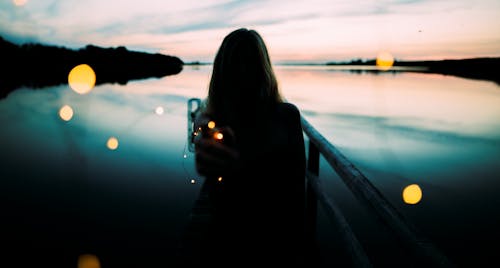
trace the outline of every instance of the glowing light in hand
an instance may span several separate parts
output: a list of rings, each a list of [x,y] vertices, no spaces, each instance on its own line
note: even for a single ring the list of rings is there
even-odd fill
[[[223,138],[223,134],[221,132],[218,132],[214,133],[214,138],[217,140],[222,140]]]
[[[110,137],[107,142],[107,147],[111,150],[116,150],[118,147],[119,143],[117,139],[118,138],[112,137]]]
[[[195,179],[191,179],[190,183],[191,181],[191,184],[195,184],[196,183]]]
[[[96,79],[96,75],[93,69],[89,65],[85,64],[80,64],[73,68],[70,72],[68,76],[68,81],[69,85],[73,90],[79,94],[87,94],[92,90],[95,85]]]
[[[208,126],[209,129],[213,129],[215,126],[215,122],[213,121],[209,121],[207,126]]]
[[[404,202],[408,204],[416,204],[421,201],[422,195],[422,191],[420,187],[416,184],[411,184],[404,188],[402,195],[403,197]]]
[[[377,55],[376,64],[377,68],[384,71],[388,70],[392,67],[394,63],[394,59],[392,55],[390,53],[386,52],[382,52]]]
[[[74,114],[73,110],[69,105],[65,105],[59,109],[59,115],[62,120],[67,121],[71,120]]]
[[[218,182],[222,182],[222,177],[218,177]]]

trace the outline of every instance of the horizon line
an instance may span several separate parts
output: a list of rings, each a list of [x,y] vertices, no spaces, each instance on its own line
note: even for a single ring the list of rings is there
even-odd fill
[[[271,64],[273,65],[314,65],[337,64],[352,65],[356,65],[355,62],[364,63],[376,61],[376,58],[353,58],[349,60],[309,60],[311,61],[303,60],[279,60]],[[394,62],[428,62],[451,61],[471,60],[476,59],[500,59],[500,56],[476,56],[478,57],[458,58],[429,59],[417,60],[394,59]],[[202,61],[194,60],[184,62],[184,65],[213,65],[213,61]]]

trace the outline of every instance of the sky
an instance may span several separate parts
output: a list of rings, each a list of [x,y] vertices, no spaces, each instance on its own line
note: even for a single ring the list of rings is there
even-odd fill
[[[0,0],[0,34],[3,38],[16,43],[37,42],[77,49],[89,44],[106,47],[126,46],[130,50],[176,55],[186,62],[194,61],[211,62],[224,37],[233,30],[243,27],[255,30],[260,33],[268,47],[273,63],[286,62],[315,62],[344,61],[352,59],[371,59],[384,50],[400,60],[429,60],[500,56],[500,0],[374,0],[370,1],[332,0],[316,0],[302,1],[280,0],[267,1],[189,0],[84,0]]]

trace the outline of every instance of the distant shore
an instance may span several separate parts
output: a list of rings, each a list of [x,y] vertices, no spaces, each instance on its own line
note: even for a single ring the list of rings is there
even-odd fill
[[[484,58],[475,58],[446,60],[422,61],[395,61],[392,68],[386,71],[408,71],[440,74],[447,75],[452,75],[466,78],[492,81],[500,85],[500,78],[497,71],[500,70],[500,58],[496,57],[486,57]],[[364,61],[360,60],[338,63],[340,62],[329,62],[325,65],[334,66],[356,65],[361,66],[376,66],[376,60],[373,59]]]
[[[363,60],[359,59],[342,62],[322,62],[324,63],[311,62],[277,63],[276,66],[335,66],[337,70],[341,71],[364,72],[412,72],[431,73],[456,76],[465,78],[492,81],[500,86],[500,76],[497,74],[500,69],[500,57],[486,57],[484,58],[474,58],[450,60],[418,61],[402,61],[396,60],[391,68],[387,70],[382,70],[376,67],[376,59]],[[211,65],[211,62],[204,62],[194,61],[185,63],[185,65],[196,66],[207,65]]]

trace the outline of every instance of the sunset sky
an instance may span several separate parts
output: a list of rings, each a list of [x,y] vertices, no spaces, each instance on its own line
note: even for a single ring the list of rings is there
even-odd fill
[[[482,56],[500,56],[500,0],[395,0],[361,1],[338,0],[316,1],[246,1],[202,0],[196,1],[134,0],[0,0],[0,35],[6,39],[17,43],[36,42],[78,48],[90,44],[101,46],[125,46],[131,50],[162,53],[177,56],[186,61],[212,61],[223,37],[233,30],[242,27],[255,29],[263,36],[269,48],[273,62],[311,61],[316,62],[347,60],[355,58],[374,58],[380,51],[388,51],[397,59],[410,60],[477,57]]]

